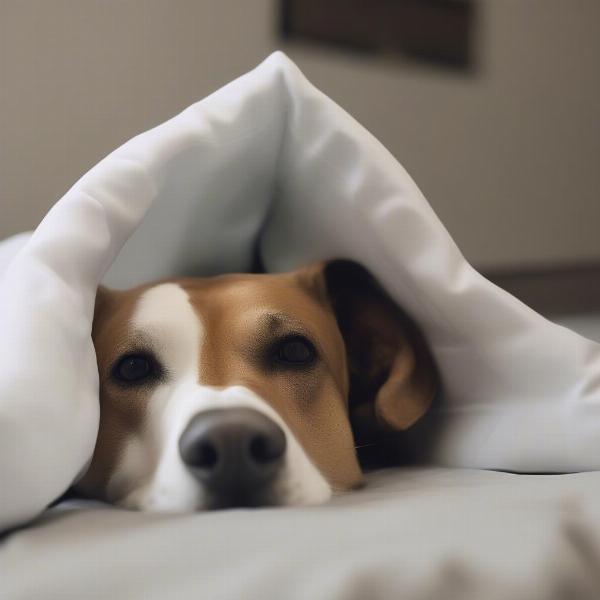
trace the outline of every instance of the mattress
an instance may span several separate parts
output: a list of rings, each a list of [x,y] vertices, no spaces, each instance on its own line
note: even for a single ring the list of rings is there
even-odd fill
[[[130,512],[98,504],[64,503],[48,511],[30,527],[6,535],[0,543],[0,596],[1,600],[64,599],[158,600],[171,599],[315,600],[462,599],[598,599],[600,590],[600,472],[559,475],[522,475],[470,469],[410,468],[382,470],[369,475],[365,489],[338,497],[323,506],[296,508],[239,509],[181,515]]]

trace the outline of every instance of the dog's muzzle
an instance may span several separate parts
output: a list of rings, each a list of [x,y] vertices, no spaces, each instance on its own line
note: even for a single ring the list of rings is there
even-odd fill
[[[194,416],[180,437],[179,444],[180,455],[187,468],[202,485],[211,498],[215,506],[250,506],[264,503],[270,487],[284,462],[286,447],[286,438],[282,428],[261,412],[249,408],[210,409]]]

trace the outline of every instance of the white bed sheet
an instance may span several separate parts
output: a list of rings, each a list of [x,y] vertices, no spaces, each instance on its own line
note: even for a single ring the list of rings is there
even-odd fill
[[[597,599],[600,595],[600,473],[528,476],[486,471],[436,468],[410,469],[373,472],[365,489],[336,498],[327,505],[308,508],[232,510],[184,515],[165,515],[129,512],[100,505],[78,508],[63,506],[50,510],[31,527],[13,533],[0,542],[0,596],[1,600],[64,599],[159,600],[226,600],[322,600],[527,599]]]

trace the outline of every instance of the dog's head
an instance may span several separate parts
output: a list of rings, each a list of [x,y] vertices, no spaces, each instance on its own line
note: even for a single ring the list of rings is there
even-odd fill
[[[402,430],[412,426],[427,410],[437,387],[436,368],[416,328],[362,267],[349,261],[330,261],[283,274],[231,275],[201,279],[179,279],[118,292],[99,288],[92,334],[99,367],[101,416],[97,443],[90,467],[76,487],[82,493],[135,509],[181,511],[240,505],[283,505],[315,503],[327,500],[333,492],[351,489],[361,484],[362,476],[356,452],[353,425]]]

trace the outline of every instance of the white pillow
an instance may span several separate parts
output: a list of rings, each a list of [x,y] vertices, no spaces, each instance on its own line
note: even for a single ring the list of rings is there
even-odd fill
[[[28,241],[11,244],[22,248],[3,270],[0,291],[0,529],[31,519],[70,485],[91,458],[98,424],[98,375],[90,335],[95,289],[109,267],[107,284],[126,287],[145,280],[192,272],[210,273],[248,269],[257,240],[268,270],[285,270],[315,259],[338,257],[354,258],[370,269],[394,298],[419,322],[427,335],[444,378],[443,433],[435,454],[437,461],[447,465],[527,471],[574,471],[600,468],[600,346],[548,321],[483,278],[469,266],[410,177],[378,141],[332,101],[315,89],[285,55],[276,52],[258,67],[162,125],[132,139],[91,169],[52,209]]]

